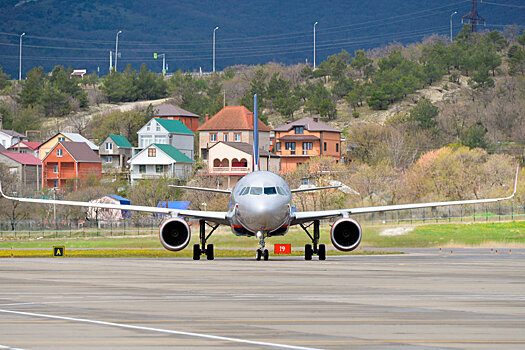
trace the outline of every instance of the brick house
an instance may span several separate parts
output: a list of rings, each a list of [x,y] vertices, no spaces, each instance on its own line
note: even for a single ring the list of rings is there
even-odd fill
[[[199,147],[200,157],[204,160],[208,161],[208,150],[219,141],[226,142],[241,142],[253,145],[254,140],[253,123],[254,114],[243,106],[226,106],[211,118],[207,120],[204,124],[199,127]],[[260,120],[258,121],[259,139],[259,147],[263,150],[268,151],[270,146],[270,128]]]
[[[43,159],[43,187],[54,188],[63,188],[66,184],[68,180],[75,182],[75,187],[78,185],[77,180],[86,178],[92,175],[101,178],[101,161],[97,154],[85,143],[81,142],[71,142],[59,141]]]
[[[31,191],[36,191],[41,188],[42,170],[42,162],[36,157],[30,154],[6,152],[0,152],[0,164],[3,164],[9,168],[10,172],[16,174],[18,179],[17,190],[19,194],[26,190]]]
[[[102,168],[104,172],[119,171],[124,170],[127,165],[127,161],[132,157],[132,145],[123,135],[109,135],[99,144],[99,156],[102,161]]]
[[[161,104],[153,108],[155,118],[173,120],[179,120],[194,133],[196,133],[199,126],[199,115],[194,114],[179,107],[171,104]]]
[[[308,161],[313,157],[323,155],[333,157],[336,162],[340,162],[342,158],[341,141],[341,131],[319,122],[317,118],[304,118],[281,126],[274,129],[275,135],[275,153],[281,157],[281,172],[290,172],[295,170],[298,164],[304,163]]]

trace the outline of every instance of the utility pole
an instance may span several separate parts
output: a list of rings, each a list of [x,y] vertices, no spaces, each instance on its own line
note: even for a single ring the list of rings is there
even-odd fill
[[[119,34],[123,32],[120,30],[119,30],[116,35],[116,41],[115,58],[115,72],[117,72],[117,68],[118,52],[118,44]]]
[[[453,40],[453,31],[452,22],[452,18],[456,13],[457,15],[457,11],[453,12],[450,16],[450,40],[451,44]]]
[[[26,33],[25,32],[20,35],[19,56],[19,81],[23,80],[22,79],[22,37],[25,36]]]
[[[471,32],[476,32],[477,30],[477,25],[480,21],[485,23],[485,19],[481,16],[479,14],[477,10],[477,6],[478,0],[472,0],[471,11],[467,14],[462,17],[462,19],[468,19],[471,26]]]
[[[214,28],[213,33],[213,69],[213,73],[215,73],[215,34],[216,30],[220,29],[219,28],[218,26]]]
[[[314,24],[313,29],[313,70],[316,70],[316,25],[318,24],[317,20]]]
[[[109,71],[111,74],[112,68],[112,51],[110,51],[109,54]]]

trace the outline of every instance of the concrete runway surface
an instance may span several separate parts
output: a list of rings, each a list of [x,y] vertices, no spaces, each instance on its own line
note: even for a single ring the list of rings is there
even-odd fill
[[[525,349],[525,249],[498,249],[498,254],[484,249],[443,249],[402,249],[409,254],[401,255],[329,257],[325,262],[271,256],[270,261],[256,261],[249,259],[218,259],[214,261],[194,261],[187,259],[0,259],[0,349],[153,349],[157,348],[202,349],[472,349]]]

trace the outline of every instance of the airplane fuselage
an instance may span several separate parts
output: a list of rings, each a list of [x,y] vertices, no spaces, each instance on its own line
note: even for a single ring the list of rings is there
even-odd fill
[[[245,235],[252,236],[260,232],[268,236],[284,235],[287,231],[291,220],[291,192],[287,183],[278,175],[274,173],[266,171],[255,171],[241,178],[232,191],[229,210],[227,216],[231,223],[233,233],[237,235]]]

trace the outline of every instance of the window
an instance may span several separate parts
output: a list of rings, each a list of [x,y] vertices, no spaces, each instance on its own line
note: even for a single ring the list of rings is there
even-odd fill
[[[160,123],[159,125],[157,122],[156,126],[156,130],[157,132],[161,131]]]
[[[304,127],[302,126],[296,126],[295,129],[295,134],[303,134],[304,132]]]
[[[58,141],[61,142],[61,141],[65,141],[65,137],[58,137]]]
[[[245,187],[241,190],[240,195],[244,195],[248,194],[249,191],[249,187]]]
[[[339,145],[340,144],[336,143],[336,152],[339,152]]]
[[[106,150],[112,150],[113,148],[113,144],[110,142],[106,142],[105,147]]]
[[[223,140],[224,142],[228,142],[228,133],[224,133],[223,136]]]
[[[112,163],[112,156],[106,156],[105,159],[106,163]]]
[[[59,183],[58,180],[54,180],[53,182],[53,186],[54,188],[58,188]]]
[[[323,146],[325,152],[326,150],[327,152],[327,144],[328,143],[324,142],[324,148]]]
[[[263,188],[261,187],[251,187],[250,190],[250,194],[253,195],[261,195],[263,191]]]
[[[241,142],[241,133],[234,133],[234,141],[237,142]]]
[[[58,168],[59,170],[58,165],[54,165],[53,168],[53,173],[58,174]]]
[[[58,150],[57,148],[57,157],[62,157],[63,153],[63,150],[59,148]]]
[[[156,165],[156,173],[163,173],[165,170],[165,166],[163,165]]]
[[[145,148],[152,144],[152,136],[150,135],[146,136],[144,135],[140,137],[139,147],[144,148]]]
[[[148,157],[156,157],[156,148],[149,148],[148,151]]]
[[[281,195],[286,195],[286,194],[283,188],[279,187],[277,187],[277,192]]]
[[[303,142],[303,150],[312,150],[313,148],[313,143],[311,142]]]
[[[154,143],[163,144],[168,144],[168,137],[165,135],[158,135],[154,137],[156,138],[155,139]]]
[[[217,142],[217,133],[210,133],[210,142]]]
[[[288,150],[295,150],[296,148],[296,143],[294,142],[286,142],[285,145],[285,149]]]
[[[279,152],[281,151],[281,142],[277,142],[276,145],[276,151]]]
[[[21,149],[20,152],[20,153],[25,154],[29,153],[27,152],[29,151],[25,149]]]
[[[146,131],[150,131],[150,127],[151,123],[152,122],[148,123],[146,127]]]
[[[139,165],[139,173],[146,173],[146,165]]]
[[[275,187],[264,187],[264,194],[267,195],[273,195],[277,194],[277,191]]]

